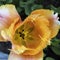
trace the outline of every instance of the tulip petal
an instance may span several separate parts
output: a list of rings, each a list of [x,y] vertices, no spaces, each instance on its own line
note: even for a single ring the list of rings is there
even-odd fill
[[[53,10],[45,9],[40,9],[36,10],[31,13],[32,15],[35,14],[39,14],[46,17],[46,18],[50,18],[50,16],[52,16],[54,12]]]
[[[57,35],[60,28],[60,23],[58,15],[58,13],[54,14],[51,16],[50,22],[51,34],[51,38],[55,37]]]
[[[8,29],[13,22],[18,19],[19,22],[20,24],[21,19],[17,11],[16,10],[15,6],[11,4],[7,4],[5,5],[0,6],[0,41],[1,39],[1,30]],[[3,35],[3,34],[2,33],[2,35]],[[6,35],[6,34],[5,33],[5,35]],[[20,21],[19,21],[19,20],[20,20]]]
[[[39,54],[32,56],[25,55],[27,56],[22,55],[18,55],[13,52],[10,53],[8,60],[39,60],[43,60],[43,54],[42,50]],[[14,59],[13,58],[14,56]]]
[[[14,38],[12,38],[14,33],[15,33],[16,28],[20,25],[21,22],[18,17],[10,26],[9,28],[4,28],[6,29],[1,30],[1,36],[6,40],[12,41],[10,42],[13,43],[12,39]]]
[[[51,36],[51,38],[55,37],[57,34],[60,28],[60,21],[58,21],[59,17],[58,18],[58,13],[54,14],[54,11],[53,10],[43,9],[38,9],[40,10],[36,10],[31,13],[32,15],[35,14],[39,14],[44,16],[49,20],[50,24]]]

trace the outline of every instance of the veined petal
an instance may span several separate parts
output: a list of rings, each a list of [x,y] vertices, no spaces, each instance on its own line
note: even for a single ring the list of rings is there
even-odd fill
[[[17,12],[15,6],[11,4],[8,4],[0,6],[0,29],[4,28],[5,27],[9,27],[12,22],[18,18],[20,19],[20,17]]]
[[[20,26],[21,21],[20,21],[18,17],[12,24],[11,22],[11,26],[10,24],[9,28],[4,28],[6,29],[1,30],[1,36],[6,40],[12,41],[10,42],[13,43],[12,38],[13,40],[13,34],[14,34],[17,27]]]
[[[51,38],[55,37],[57,34],[59,30],[60,26],[60,21],[58,21],[59,17],[58,18],[58,13],[54,14],[54,11],[53,10],[43,9],[38,9],[40,10],[36,10],[31,13],[32,15],[35,14],[39,14],[46,17],[49,21],[50,22],[50,26],[51,34]]]
[[[52,16],[54,12],[53,10],[45,9],[40,9],[36,10],[31,13],[32,15],[35,14],[39,14],[46,17],[46,18],[50,18],[50,16]]]
[[[17,11],[16,10],[15,6],[11,4],[8,4],[0,6],[0,37],[1,35],[1,30],[8,29],[12,23],[15,23],[13,22],[17,20],[20,21],[16,23],[20,23],[21,19]],[[3,35],[3,34],[2,33],[2,35]],[[6,35],[6,34],[5,33],[5,35]],[[1,40],[1,39],[0,38],[0,40]]]

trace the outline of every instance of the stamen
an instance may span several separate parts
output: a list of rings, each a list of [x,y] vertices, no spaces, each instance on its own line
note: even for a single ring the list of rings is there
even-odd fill
[[[20,37],[22,37],[24,39],[25,34],[24,34],[20,32],[18,33],[20,33]]]

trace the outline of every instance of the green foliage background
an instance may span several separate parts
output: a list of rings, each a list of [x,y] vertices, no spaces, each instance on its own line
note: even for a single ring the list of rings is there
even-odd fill
[[[21,15],[23,21],[33,10],[39,9],[43,9],[41,8],[46,9],[51,9],[55,11],[56,13],[57,11],[60,17],[60,4],[59,0],[0,0],[0,5],[7,4],[14,4],[15,5],[17,10],[20,15]],[[54,40],[51,41],[51,45],[49,46],[44,50],[45,54],[44,60],[60,60],[59,58],[60,56],[60,38],[59,37],[60,33],[58,33],[58,36],[52,39]],[[48,53],[47,54],[47,52],[48,52]],[[51,53],[53,54],[50,54]]]

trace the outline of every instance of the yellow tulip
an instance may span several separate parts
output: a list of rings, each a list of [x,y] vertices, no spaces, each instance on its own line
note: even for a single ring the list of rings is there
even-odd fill
[[[33,56],[34,57],[38,55],[41,56],[40,58],[44,57],[43,56],[43,49],[46,48],[47,45],[49,45],[51,39],[56,36],[59,30],[60,22],[59,20],[58,22],[58,14],[56,14],[58,13],[54,14],[54,11],[45,9],[41,9],[33,11],[22,23],[21,20],[15,9],[15,7],[14,9],[11,5],[10,8],[8,5],[4,5],[8,8],[7,10],[11,13],[7,15],[9,16],[7,18],[9,19],[5,19],[8,21],[6,22],[10,21],[11,20],[12,21],[9,26],[10,27],[6,28],[8,26],[5,27],[4,25],[4,28],[1,28],[1,32],[0,32],[2,37],[6,40],[9,39],[11,41],[12,45],[12,50],[11,51],[21,56],[22,56],[22,55],[26,57],[26,56],[30,57],[28,56]],[[4,15],[5,17],[7,16],[5,15]],[[2,23],[1,23],[2,25],[4,24]],[[4,6],[3,4],[3,6],[2,9]],[[5,24],[8,25],[7,23]]]
[[[16,51],[14,52],[18,54],[29,55],[35,55],[39,53],[41,50],[42,52],[44,48],[49,44],[51,39],[56,36],[59,30],[59,28],[60,20],[59,22],[58,20],[57,14],[54,15],[54,12],[52,10],[48,10],[43,9],[39,10],[36,10],[31,13],[20,25],[16,28],[14,33],[12,35],[15,37],[13,38],[12,36],[12,41],[14,46],[16,46],[11,50]],[[59,23],[58,25],[58,21]],[[41,12],[42,11],[44,12]]]

